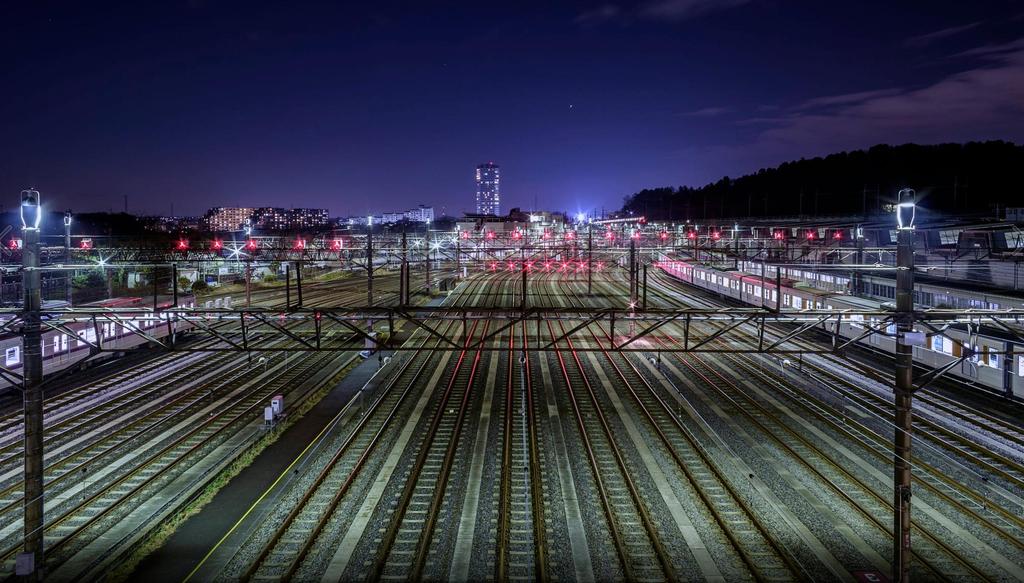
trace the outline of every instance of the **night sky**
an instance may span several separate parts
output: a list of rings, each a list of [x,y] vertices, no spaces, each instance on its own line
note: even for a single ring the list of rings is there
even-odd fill
[[[9,209],[22,189],[34,185],[51,208],[120,211],[124,194],[134,213],[195,215],[214,205],[328,207],[334,216],[403,209],[421,202],[453,214],[472,209],[474,165],[491,160],[503,166],[503,206],[559,208],[571,211],[620,207],[623,196],[648,186],[695,185],[791,159],[881,143],[963,141],[973,139],[1024,141],[1024,2],[792,2],[752,0],[652,0],[644,2],[451,2],[275,3],[171,0],[124,3],[27,1],[7,4],[0,15],[0,191]]]

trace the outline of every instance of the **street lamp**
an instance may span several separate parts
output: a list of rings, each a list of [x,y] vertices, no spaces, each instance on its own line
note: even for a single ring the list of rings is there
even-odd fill
[[[894,397],[895,401],[894,464],[894,497],[893,582],[909,581],[912,550],[911,545],[911,496],[912,476],[911,455],[912,433],[912,398],[915,391],[913,380],[913,346],[907,336],[913,332],[914,312],[914,253],[913,249],[916,196],[913,189],[903,189],[898,192],[896,210],[897,232],[897,265],[895,299],[896,307],[894,318],[897,326]]]
[[[40,236],[39,229],[43,212],[40,201],[40,193],[32,188],[21,192],[20,218],[23,230],[22,266],[23,270],[23,371],[24,459],[24,550],[16,559],[16,575],[35,580],[42,580],[44,561],[43,516],[44,492],[43,469],[44,453],[43,430],[42,354],[40,273],[39,268]]]

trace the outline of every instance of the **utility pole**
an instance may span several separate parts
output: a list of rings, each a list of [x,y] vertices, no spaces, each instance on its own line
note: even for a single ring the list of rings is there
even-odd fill
[[[897,328],[895,378],[894,480],[894,505],[893,573],[892,580],[896,583],[906,583],[910,582],[911,546],[912,427],[913,369],[913,346],[908,342],[907,335],[913,330],[914,310],[913,290],[914,286],[914,257],[913,252],[915,193],[910,188],[899,191],[897,209],[897,226],[896,322]]]
[[[455,266],[455,280],[456,282],[460,281],[461,277],[461,242],[457,238],[456,243]]]
[[[593,230],[592,223],[588,223],[588,257],[587,262],[588,266],[587,273],[587,295],[592,296],[592,276],[594,267],[593,260]]]
[[[23,280],[23,307],[24,333],[23,337],[24,415],[24,551],[16,560],[16,573],[30,581],[43,580],[44,554],[43,523],[44,514],[43,443],[42,341],[40,332],[41,310],[40,275],[39,266],[40,235],[39,228],[42,212],[39,192],[31,189],[21,192],[21,218],[23,230],[23,249],[22,258]]]
[[[373,251],[372,228],[372,218],[368,218],[367,245],[366,250],[367,288],[367,306],[373,306]]]
[[[643,272],[642,275],[643,286],[642,289],[642,310],[645,311],[647,310],[647,264],[645,263],[642,267]]]
[[[522,287],[521,294],[521,308],[525,310],[527,303],[527,287],[528,283],[527,278],[527,253],[525,247],[521,249],[522,278],[521,287]]]
[[[629,261],[629,277],[630,281],[629,290],[630,297],[629,298],[630,307],[634,308],[637,301],[637,264],[635,240],[630,236]]]
[[[429,298],[432,294],[431,277],[431,244],[428,237],[425,234],[425,242],[426,248],[423,255],[425,265],[425,269],[426,291]]]
[[[408,272],[408,260],[407,237],[406,229],[403,226],[402,237],[402,261],[400,267],[400,276],[399,305],[409,305],[408,290],[408,282],[407,278]]]
[[[67,210],[64,217],[65,237],[65,246],[64,261],[68,266],[71,262],[71,229],[72,215],[70,210]],[[72,303],[72,281],[73,271],[66,268],[64,272],[65,276],[66,301],[70,307]]]
[[[246,217],[244,225],[244,230],[246,238],[246,242],[245,246],[248,252],[246,255],[245,280],[246,307],[251,308],[251,290],[252,268],[251,264],[253,252],[255,249],[255,244],[252,238],[252,232],[251,219]]]
[[[738,264],[739,254],[739,227],[737,223],[733,228],[734,248],[734,269],[738,270],[739,268]]]

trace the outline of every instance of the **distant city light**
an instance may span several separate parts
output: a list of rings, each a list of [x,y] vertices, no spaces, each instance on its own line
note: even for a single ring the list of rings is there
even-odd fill
[[[576,222],[579,223],[584,223],[586,220],[586,214],[581,212],[576,214]]]

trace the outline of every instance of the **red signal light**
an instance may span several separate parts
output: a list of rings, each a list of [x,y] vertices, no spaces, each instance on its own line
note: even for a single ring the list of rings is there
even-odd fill
[[[184,251],[189,248],[189,244],[188,240],[182,238],[178,240],[176,245],[176,249],[180,251]]]
[[[254,251],[256,250],[258,245],[256,240],[254,239],[250,239],[245,243],[245,248],[250,251]]]
[[[306,247],[306,240],[301,238],[297,238],[294,244],[294,249],[297,250],[304,250]]]
[[[615,236],[613,232],[609,230],[609,231],[606,232],[605,237],[606,239],[610,240],[614,240]]]
[[[687,234],[687,238],[692,240],[695,239],[696,239],[696,232],[692,231],[689,231]]]
[[[494,232],[492,231],[487,231],[485,237],[486,239],[490,240],[494,238]]]
[[[669,236],[668,233],[663,231],[663,232],[660,233],[659,237],[663,240],[667,240],[668,236]]]
[[[343,241],[340,239],[333,239],[330,244],[331,250],[338,251],[343,248]]]
[[[712,239],[717,240],[719,240],[721,235],[720,236],[720,232],[716,231],[715,231],[713,232],[712,233]]]
[[[214,239],[211,243],[211,249],[215,250],[219,250],[218,251],[223,249],[223,243],[222,241],[218,239]]]
[[[463,239],[469,239],[470,233],[467,231],[463,231],[460,233],[460,237]]]
[[[776,240],[780,240],[783,239],[784,236],[782,232],[780,231],[778,231],[774,233],[774,237]]]
[[[572,240],[575,239],[575,233],[574,231],[570,231],[566,233],[566,239]]]
[[[9,248],[13,250],[19,249],[23,246],[20,239],[12,238],[9,243]]]
[[[812,240],[816,237],[815,236],[813,231],[808,231],[806,235],[806,237],[808,240]]]
[[[842,239],[842,233],[839,231],[837,231],[833,236],[834,239],[838,240]]]
[[[88,250],[93,248],[93,242],[91,238],[85,238],[80,241],[79,247],[84,250]]]

